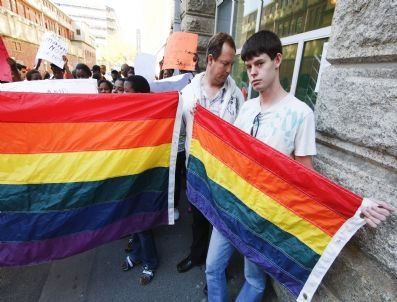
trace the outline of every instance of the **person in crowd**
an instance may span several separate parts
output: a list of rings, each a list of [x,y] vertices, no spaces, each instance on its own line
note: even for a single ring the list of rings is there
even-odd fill
[[[47,71],[45,71],[43,78],[43,80],[47,80],[51,78],[51,74]]]
[[[138,75],[132,75],[134,76],[129,76],[124,82],[124,93],[143,93],[150,92],[150,88],[149,84],[146,79],[142,76]]]
[[[174,70],[175,69],[165,69],[163,72],[163,79],[168,78],[173,76]]]
[[[101,71],[100,66],[98,65],[94,65],[92,68],[92,78],[96,79],[99,83],[99,81],[105,79],[102,74]]]
[[[127,64],[122,64],[121,67],[121,75],[123,78],[127,78],[128,76],[128,72],[130,68],[131,67]]]
[[[26,78],[27,68],[26,66],[19,63],[16,64],[18,70],[20,74],[21,81],[24,81]]]
[[[308,168],[313,170],[312,156],[316,154],[314,113],[308,106],[284,90],[280,83],[279,73],[282,60],[282,45],[278,36],[270,31],[263,30],[252,35],[245,43],[242,48],[241,57],[245,64],[250,82],[254,90],[258,92],[260,96],[244,103],[234,124],[239,128],[295,160]],[[227,287],[225,275],[225,271],[231,256],[235,249],[231,243],[214,227],[212,232],[206,264],[206,276],[208,288],[208,301],[228,301]],[[244,272],[246,280],[238,296],[236,301],[262,301],[263,294],[266,286],[266,275],[262,269],[245,258],[245,265]],[[384,203],[378,203],[378,205],[363,211],[365,218],[369,225],[375,226],[389,215],[393,208]],[[289,123],[290,115],[302,117],[295,123]]]
[[[133,248],[122,264],[122,270],[127,271],[135,267],[137,264],[142,263],[143,270],[140,279],[140,284],[145,285],[151,282],[154,277],[155,270],[157,269],[159,262],[153,234],[151,229],[133,234],[132,243]],[[125,93],[149,93],[150,91],[149,84],[143,76],[132,76],[125,80],[127,87]]]
[[[39,71],[35,69],[33,69],[29,71],[26,74],[26,78],[29,82],[30,81],[42,80],[42,77]]]
[[[107,80],[111,80],[110,78],[108,79],[108,75],[106,75],[106,65],[102,65],[104,64],[100,65],[100,72],[102,76],[102,78]]]
[[[229,76],[232,70],[236,49],[235,44],[232,37],[225,33],[218,33],[209,40],[206,53],[207,65],[205,71],[196,75],[188,85],[182,90],[183,106],[183,119],[181,131],[181,136],[183,140],[186,136],[185,145],[186,157],[188,157],[191,138],[193,119],[193,109],[198,103],[218,116],[231,123],[234,122],[244,100],[240,90],[236,85],[233,79]],[[208,221],[201,213],[198,209],[192,206],[193,223],[192,226],[192,242],[189,255],[177,264],[177,270],[181,273],[188,271],[193,267],[202,264],[206,259],[210,230],[210,225]]]
[[[52,79],[72,79],[73,77],[68,65],[68,59],[65,55],[61,58],[63,58],[64,64],[63,68],[61,68],[56,65],[51,63],[50,66],[53,73],[53,75]]]
[[[127,77],[129,77],[135,75],[135,71],[134,67],[130,66],[128,72],[127,73]]]
[[[21,75],[17,66],[17,64],[15,60],[9,57],[7,58],[7,62],[10,67],[12,78],[12,82],[22,81],[21,76]]]
[[[116,93],[124,93],[124,82],[126,80],[122,78],[118,78],[115,82],[113,87],[113,91],[111,92]]]
[[[119,74],[120,73],[116,70],[112,70],[111,72],[112,82],[111,80],[112,84],[115,84],[116,80],[120,77]]]
[[[98,93],[112,93],[113,87],[112,83],[110,81],[106,80],[100,80],[98,83]]]
[[[75,78],[80,79],[87,79],[91,77],[92,75],[92,74],[89,68],[86,64],[80,63],[76,65],[75,70]]]

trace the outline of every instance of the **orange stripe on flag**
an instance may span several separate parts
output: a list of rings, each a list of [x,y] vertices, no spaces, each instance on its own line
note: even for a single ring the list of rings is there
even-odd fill
[[[21,154],[54,153],[109,150],[156,146],[171,143],[174,119],[171,118],[167,119],[160,119],[137,121],[97,122],[71,123],[0,123],[0,153],[5,154]]]

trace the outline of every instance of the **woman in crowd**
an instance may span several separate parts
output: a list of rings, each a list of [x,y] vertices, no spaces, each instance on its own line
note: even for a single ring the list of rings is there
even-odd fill
[[[140,284],[145,285],[151,282],[154,277],[154,273],[158,266],[159,261],[152,230],[147,230],[133,234],[132,243],[133,248],[122,264],[122,269],[127,272],[141,262],[143,269],[140,279]],[[149,84],[144,77],[135,75],[127,78],[124,83],[124,93],[149,93],[150,89]]]
[[[91,77],[92,75],[91,71],[87,65],[82,63],[78,63],[80,64],[77,64],[75,70],[77,80],[78,79],[87,79]]]
[[[113,91],[111,92],[116,93],[124,93],[124,79],[122,78],[118,78],[115,82],[113,87]]]
[[[146,93],[150,92],[150,88],[149,84],[146,79],[142,76],[138,75],[133,75],[125,79],[124,84],[124,93]]]
[[[110,81],[104,80],[100,80],[98,83],[98,93],[112,93],[113,87],[112,83]]]

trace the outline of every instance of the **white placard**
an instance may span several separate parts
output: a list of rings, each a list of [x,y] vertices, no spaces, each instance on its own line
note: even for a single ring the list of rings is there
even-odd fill
[[[145,53],[140,53],[136,56],[135,60],[134,65],[135,74],[143,76],[149,82],[153,81],[155,78],[155,73],[156,57],[153,55]]]
[[[53,32],[46,32],[43,36],[38,52],[36,56],[36,63],[40,59],[46,60],[56,65],[61,68],[64,68],[64,62],[62,56],[67,54],[68,48],[68,44]]]
[[[63,79],[59,80],[49,80],[27,81],[15,82],[3,84],[0,84],[0,91],[17,92],[24,92],[59,93],[71,93],[92,94],[98,93],[97,86],[97,80],[93,79]]]
[[[151,92],[158,92],[177,91],[181,91],[184,87],[190,83],[193,77],[193,74],[189,72],[189,73],[182,74],[164,79],[160,80],[158,80],[148,83],[150,84]]]

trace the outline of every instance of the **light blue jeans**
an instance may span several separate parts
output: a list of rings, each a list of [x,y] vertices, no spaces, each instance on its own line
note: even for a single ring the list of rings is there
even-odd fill
[[[208,302],[228,302],[228,297],[227,284],[225,272],[230,259],[235,249],[233,245],[222,235],[214,228],[213,228],[206,261],[206,276],[208,291]],[[246,258],[244,258],[244,268],[245,282],[236,300],[238,302],[258,302],[262,299],[266,285],[266,275],[263,270]]]

